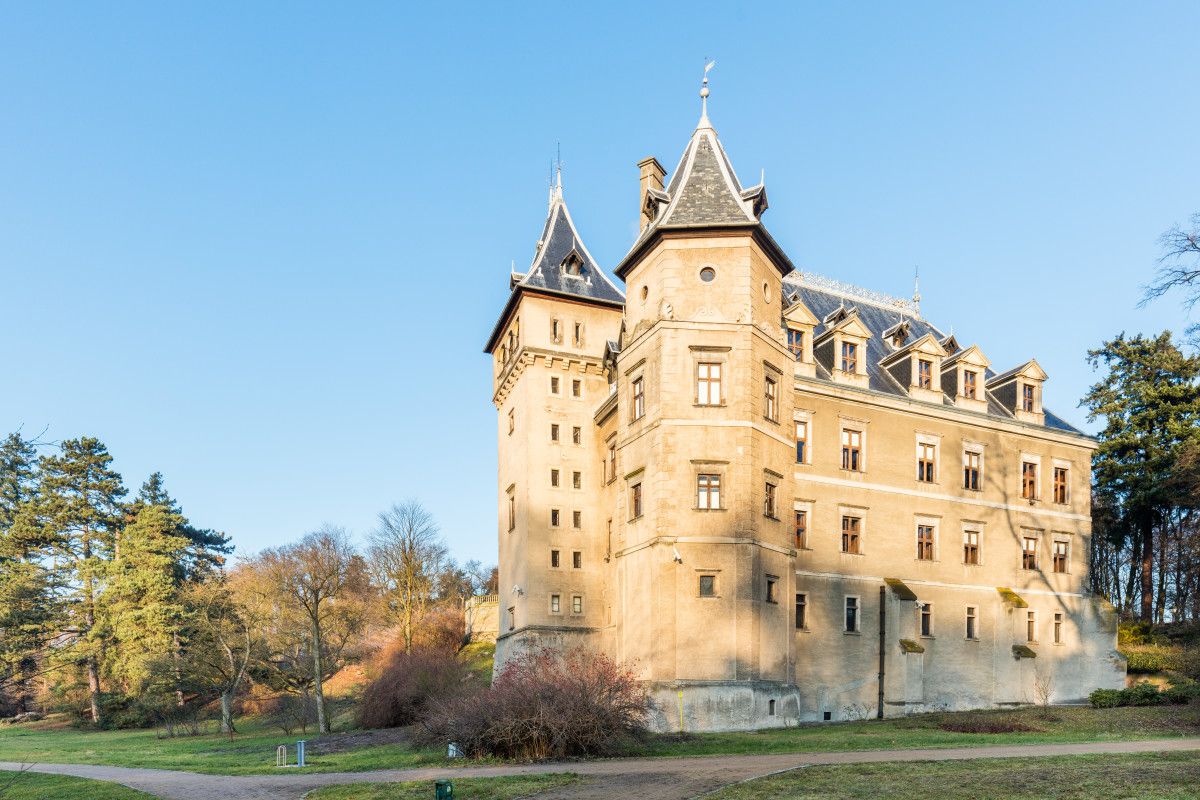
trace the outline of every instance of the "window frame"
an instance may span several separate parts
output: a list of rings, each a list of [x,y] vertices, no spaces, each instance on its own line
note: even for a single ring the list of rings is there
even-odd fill
[[[698,473],[696,477],[696,498],[697,502],[696,510],[721,510],[721,473]]]
[[[1020,476],[1021,484],[1021,499],[1035,501],[1040,499],[1039,478],[1040,464],[1022,455]]]
[[[809,630],[807,609],[808,603],[808,592],[795,592],[794,617],[794,629],[804,631]]]
[[[978,400],[978,371],[973,369],[963,369],[962,373],[963,377],[963,383],[961,395],[964,399],[974,400]]]
[[[807,464],[811,463],[811,450],[810,445],[811,427],[809,418],[794,419],[794,430],[796,445],[796,464]],[[803,426],[803,437],[801,437],[801,426]]]
[[[1065,616],[1063,612],[1055,612],[1052,623],[1053,627],[1052,640],[1055,645],[1060,645],[1064,644],[1063,637],[1064,626],[1065,620]]]
[[[1070,574],[1070,541],[1062,538],[1054,538],[1052,541],[1052,574]],[[1061,545],[1062,552],[1059,551]]]
[[[631,397],[632,395],[631,410],[632,414],[631,421],[636,422],[645,416],[645,389],[644,376],[639,375],[631,381]]]
[[[963,447],[963,489],[977,492],[982,490],[983,464],[983,451]]]
[[[703,573],[697,576],[698,580],[698,598],[710,599],[718,597],[717,586],[717,575],[713,573]],[[709,591],[705,594],[705,584],[707,578]]]
[[[860,428],[848,427],[843,425],[841,429],[841,444],[842,450],[841,469],[850,472],[865,472],[865,460],[864,456],[865,448],[865,431]]]
[[[804,362],[804,330],[788,327],[786,329],[786,344],[787,348],[794,356],[796,361]]]
[[[925,602],[920,605],[919,634],[920,638],[935,638],[934,632],[933,603]]]
[[[850,514],[843,512],[841,516],[841,553],[849,555],[863,555],[862,540],[863,517],[858,515]],[[849,549],[852,543],[854,549]]]
[[[858,367],[860,361],[858,351],[859,343],[841,339],[840,356],[839,364],[841,372],[855,375],[859,374]]]
[[[1028,571],[1037,571],[1039,567],[1040,555],[1039,550],[1039,546],[1040,535],[1028,530],[1023,530],[1021,541],[1021,569]],[[1034,543],[1031,550],[1028,546],[1030,542]]]
[[[765,419],[770,422],[774,423],[778,423],[779,405],[779,401],[778,380],[772,375],[764,375],[764,405],[763,414]]]
[[[553,615],[562,615],[561,604],[561,594],[557,593],[551,593],[549,597],[549,613]]]
[[[1070,502],[1070,471],[1069,467],[1056,464],[1052,467],[1052,498],[1054,503],[1067,506]]]
[[[582,530],[582,510],[572,510],[572,528],[576,530]]]
[[[796,549],[803,550],[809,549],[809,510],[806,506],[805,508],[793,508],[793,527],[794,545]]]
[[[724,404],[723,380],[724,362],[720,361],[697,361],[695,373],[695,390],[694,400],[696,406],[720,406]]]
[[[852,634],[860,634],[862,631],[862,611],[861,596],[855,595],[845,595],[843,607],[844,611],[843,616],[843,633]],[[853,610],[853,626],[851,626],[851,613]]]
[[[973,527],[964,527],[962,541],[963,546],[962,551],[963,558],[962,562],[964,566],[981,566],[983,561],[982,556],[982,529]],[[973,560],[967,557],[969,553],[973,553]],[[974,542],[969,541],[969,537],[974,537]]]
[[[917,551],[916,560],[932,562],[936,560],[936,525],[927,521],[919,521],[916,525],[916,543]]]
[[[933,360],[924,358],[917,357],[917,380],[916,384],[917,388],[928,390],[933,390]]]
[[[1036,610],[1028,610],[1026,614],[1026,642],[1035,645],[1038,641],[1037,637],[1038,633],[1038,622]]]
[[[764,485],[763,516],[773,520],[778,520],[778,484],[770,480],[765,480]]]
[[[553,569],[561,569],[561,554],[560,550],[556,548],[552,548],[550,551],[550,567]]]
[[[641,479],[636,482],[631,483],[629,487],[630,497],[630,522],[639,519],[644,515],[644,500]]]
[[[917,443],[917,481],[923,483],[937,483],[937,457],[938,443],[920,440]]]
[[[965,638],[969,641],[980,641],[979,632],[978,606],[967,605],[965,608]]]
[[[779,593],[778,588],[780,580],[779,576],[771,575],[765,575],[764,594],[764,602],[776,605],[779,605]]]

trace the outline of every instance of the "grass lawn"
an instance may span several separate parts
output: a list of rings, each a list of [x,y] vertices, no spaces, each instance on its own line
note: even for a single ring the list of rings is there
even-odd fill
[[[972,800],[983,798],[990,800],[1095,800],[1194,800],[1200,796],[1200,759],[1193,753],[1047,757],[1032,759],[988,759],[966,762],[924,762],[808,767],[729,787],[711,796],[710,800],[756,800],[767,797],[782,800]]]
[[[474,779],[457,779],[453,781],[454,796],[472,800],[505,800],[533,795],[551,789],[570,785],[578,781],[578,777],[570,773],[557,773]],[[361,783],[344,785],[317,790],[307,796],[313,800],[426,800],[433,796],[434,781],[375,784]]]
[[[116,784],[73,777],[49,775],[27,772],[22,774],[0,771],[0,796],[5,800],[55,800],[68,797],[85,798],[89,800],[153,800],[153,796]]]
[[[1095,709],[1088,707],[1063,707],[924,714],[880,721],[808,724],[792,728],[750,732],[655,736],[640,749],[639,755],[658,756],[829,751],[904,748],[953,747],[1004,744],[1134,740],[1138,739],[1200,736],[1200,705]],[[941,727],[966,721],[993,723],[1015,722],[1032,729],[1007,733],[963,733]]]

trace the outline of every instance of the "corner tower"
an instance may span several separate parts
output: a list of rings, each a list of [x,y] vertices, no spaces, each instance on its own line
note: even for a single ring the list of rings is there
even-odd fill
[[[600,506],[600,446],[594,433],[593,410],[609,393],[602,364],[607,342],[619,336],[623,294],[606,276],[581,239],[564,200],[560,171],[551,190],[546,221],[528,271],[509,275],[510,296],[484,348],[493,358],[493,402],[498,412],[499,630],[496,659],[498,666],[519,647],[541,640],[556,646],[592,643],[602,612],[603,531],[607,515]]]

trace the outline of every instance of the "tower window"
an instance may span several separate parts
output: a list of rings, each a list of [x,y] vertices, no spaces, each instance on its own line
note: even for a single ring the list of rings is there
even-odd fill
[[[722,364],[718,363],[698,363],[697,367],[696,388],[696,404],[701,405],[720,405],[721,399]]]
[[[764,516],[777,520],[777,488],[776,484],[770,482],[766,482],[764,488]]]
[[[720,509],[720,476],[716,474],[700,474],[697,479],[697,508],[704,510]]]
[[[715,586],[716,576],[712,575],[701,575],[699,578],[699,597],[716,597]]]
[[[772,377],[766,377],[764,383],[764,415],[767,420],[774,422],[778,420],[778,397],[777,393],[778,389],[776,380]]]
[[[644,380],[641,376],[632,381],[632,401],[633,399],[632,418],[635,421],[641,419],[645,414],[645,405]]]

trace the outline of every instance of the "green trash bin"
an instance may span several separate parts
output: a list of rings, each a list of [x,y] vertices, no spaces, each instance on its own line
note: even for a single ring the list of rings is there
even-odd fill
[[[453,800],[454,796],[453,785],[451,780],[435,780],[435,800]]]

